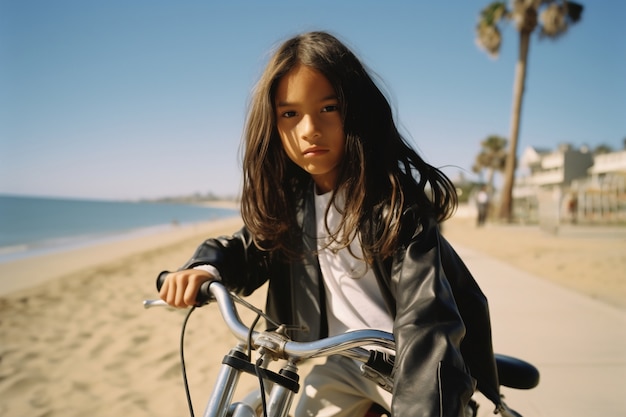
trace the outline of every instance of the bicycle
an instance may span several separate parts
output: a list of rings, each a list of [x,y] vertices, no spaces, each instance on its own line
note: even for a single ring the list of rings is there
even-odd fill
[[[239,342],[225,355],[216,381],[202,417],[288,417],[294,397],[299,389],[298,365],[309,359],[341,354],[359,362],[362,375],[374,381],[384,389],[391,392],[393,388],[392,370],[394,357],[387,352],[395,350],[395,342],[391,334],[380,330],[358,330],[309,342],[294,342],[287,337],[287,327],[283,324],[275,323],[261,311],[227,290],[220,281],[210,281],[203,284],[199,292],[198,306],[215,300],[225,323]],[[533,365],[518,359],[503,355],[496,355],[500,385],[520,389],[531,389],[539,383],[539,372]],[[260,389],[252,392],[239,401],[232,401],[241,373],[257,376]],[[194,414],[188,387],[184,362],[183,341],[187,321],[195,306],[189,312],[184,322],[181,337],[181,362],[190,415]],[[250,327],[246,326],[239,317],[235,301],[254,311],[258,316]],[[375,403],[364,417],[380,417],[391,414]],[[258,331],[254,330],[261,316],[274,326],[274,330]],[[144,300],[144,307],[167,306],[163,300]],[[478,405],[471,401],[466,416],[476,416]],[[280,360],[284,361],[278,372],[271,370],[269,365]],[[251,358],[251,350],[257,350],[258,358],[254,363]],[[166,273],[162,273],[157,280],[159,290]],[[507,409],[511,417],[521,417],[518,413]]]

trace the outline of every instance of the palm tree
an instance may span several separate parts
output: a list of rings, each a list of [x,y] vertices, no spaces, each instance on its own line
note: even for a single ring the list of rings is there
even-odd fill
[[[540,29],[539,36],[555,39],[566,32],[569,26],[579,21],[583,10],[583,6],[574,2],[563,0],[512,0],[510,10],[504,1],[493,2],[482,10],[476,32],[478,45],[485,49],[490,56],[497,58],[501,43],[501,33],[497,25],[504,20],[513,21],[519,33],[519,49],[515,72],[512,111],[510,131],[510,145],[506,161],[505,174],[499,217],[508,221],[512,221],[512,193],[514,181],[517,149],[523,93],[525,88],[526,67],[531,34],[539,25]]]
[[[594,156],[597,155],[605,154],[613,152],[613,148],[609,145],[605,144],[599,144],[594,148],[592,152]]]
[[[481,151],[476,157],[475,162],[472,168],[473,172],[480,173],[485,169],[487,172],[487,181],[488,193],[491,195],[493,191],[493,184],[495,173],[504,171],[507,154],[506,145],[507,147],[507,139],[496,135],[491,135],[481,142]]]

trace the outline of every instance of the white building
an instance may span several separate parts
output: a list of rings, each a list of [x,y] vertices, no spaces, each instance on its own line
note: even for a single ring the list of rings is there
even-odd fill
[[[558,188],[562,189],[569,186],[574,180],[588,176],[588,170],[593,164],[593,156],[587,148],[575,149],[569,145],[561,145],[557,150],[553,151],[530,147],[523,152],[519,162],[520,174],[517,178],[513,193],[513,198],[521,198],[536,195],[538,188]]]
[[[588,172],[592,178],[600,179],[611,174],[626,174],[626,150],[596,155],[594,158],[594,164],[588,171]]]
[[[587,148],[575,149],[569,145],[562,145],[555,151],[529,147],[523,153],[519,162],[519,169],[513,192],[518,217],[531,221],[539,220],[540,224],[545,220],[551,223],[557,223],[566,218],[575,221],[621,221],[626,218],[626,150],[594,155]]]

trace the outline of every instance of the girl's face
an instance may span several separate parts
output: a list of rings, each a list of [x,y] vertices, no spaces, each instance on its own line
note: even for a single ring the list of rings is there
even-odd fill
[[[335,187],[344,153],[345,138],[341,113],[337,96],[329,81],[318,70],[299,64],[278,81],[274,103],[278,130],[284,150],[292,161],[311,175],[317,187],[318,192],[328,192]]]

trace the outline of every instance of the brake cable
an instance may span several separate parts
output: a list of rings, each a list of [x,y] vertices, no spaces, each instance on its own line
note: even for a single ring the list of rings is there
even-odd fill
[[[180,348],[179,346],[181,366],[184,388],[189,409],[190,417],[194,417],[194,412],[190,392],[186,369],[184,353],[184,338],[188,321],[191,315],[195,310],[197,306],[192,306],[186,315],[182,326],[180,338]]]

